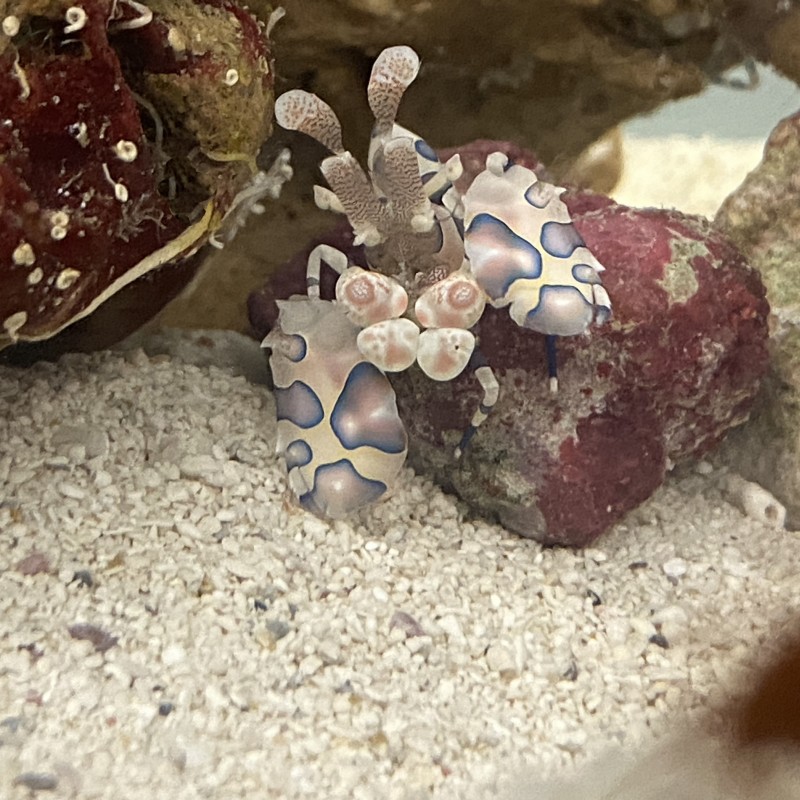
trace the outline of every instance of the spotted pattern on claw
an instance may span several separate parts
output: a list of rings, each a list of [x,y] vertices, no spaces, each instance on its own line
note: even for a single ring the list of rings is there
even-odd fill
[[[543,224],[541,234],[541,244],[543,249],[551,255],[557,258],[568,258],[579,247],[586,245],[571,221],[567,223],[551,221]]]
[[[465,234],[464,246],[473,276],[495,307],[511,306],[510,314],[518,325],[552,336],[567,336],[584,332],[595,319],[600,322],[608,318],[611,310],[608,296],[600,284],[600,273],[604,269],[588,248],[571,220],[568,209],[560,197],[563,189],[539,181],[534,172],[519,165],[496,167],[502,154],[493,154],[487,161],[487,169],[476,177],[463,199]]]
[[[501,220],[489,214],[479,213],[472,219],[467,230],[465,243],[472,273],[478,284],[497,305],[504,305],[503,301],[512,285],[518,280],[540,278],[542,271],[542,256],[538,249],[523,237],[517,234]]]
[[[417,300],[414,307],[414,313],[419,323],[426,328],[437,328],[456,327],[468,329],[474,326],[483,314],[486,300],[485,293],[463,272],[452,274],[428,287]]]
[[[471,332],[460,328],[434,328],[427,329],[420,334],[417,360],[420,367],[427,376],[434,380],[443,381],[452,380],[464,370],[475,347],[475,338]]]
[[[394,393],[386,377],[359,352],[355,341],[360,328],[348,319],[344,308],[336,303],[305,296],[298,296],[279,303],[280,314],[277,325],[264,340],[263,346],[271,349],[270,364],[273,376],[278,414],[278,452],[285,458],[290,488],[302,506],[322,517],[341,518],[379,499],[394,482],[405,460],[407,447],[406,433],[398,414]],[[303,339],[304,347],[298,349],[297,338]]]
[[[301,440],[295,440],[286,447],[284,454],[286,465],[288,470],[306,465],[312,460],[313,456],[311,449],[307,443]]]
[[[357,347],[364,357],[384,372],[398,372],[409,368],[417,358],[420,334],[419,327],[412,321],[406,318],[383,320],[362,330],[357,337]]]
[[[288,388],[275,387],[275,397],[278,420],[286,420],[303,429],[314,427],[322,421],[324,413],[322,406],[315,392],[306,384],[300,381],[295,381]]]
[[[367,362],[361,362],[352,369],[331,414],[331,426],[344,447],[349,450],[364,446],[374,447],[386,453],[402,453],[406,446],[406,436],[393,405],[386,402],[386,378],[375,366]]]
[[[356,471],[351,462],[345,458],[332,464],[324,464],[316,469],[312,485],[309,490],[298,497],[299,504],[307,510],[319,516],[334,518],[342,518],[354,510],[376,503],[387,490],[387,486],[383,481],[366,479]]]
[[[344,306],[350,319],[357,325],[364,327],[383,320],[401,316],[406,310],[408,302],[407,293],[399,283],[381,273],[367,271],[357,267],[349,267],[341,276],[337,282],[335,291],[337,301]]]

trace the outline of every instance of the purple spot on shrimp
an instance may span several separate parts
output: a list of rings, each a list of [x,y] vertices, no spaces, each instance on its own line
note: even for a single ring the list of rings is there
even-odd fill
[[[586,245],[572,222],[561,222],[551,221],[543,224],[540,239],[543,249],[554,257],[563,258],[569,257],[575,249]]]
[[[477,283],[493,300],[503,299],[515,280],[536,278],[541,275],[542,261],[540,252],[530,243],[515,233],[504,222],[489,214],[483,213],[475,216],[465,234],[465,251]]]
[[[398,414],[394,392],[386,376],[373,365],[367,362],[361,362],[352,369],[331,414],[331,429],[345,448],[351,450],[364,446],[373,447],[385,453],[393,454],[405,452],[407,444],[406,433]]]
[[[424,139],[418,139],[414,141],[414,147],[418,155],[431,162],[440,163],[436,152]]]
[[[603,325],[611,318],[612,312],[610,308],[600,305],[595,305],[595,315],[594,320],[597,325]]]
[[[600,276],[594,268],[586,264],[577,264],[572,267],[572,275],[575,280],[582,283],[593,284],[597,284],[601,283]]]
[[[293,440],[286,448],[284,456],[286,462],[287,470],[306,465],[311,461],[313,454],[309,445],[304,440]]]
[[[341,518],[363,507],[374,503],[386,492],[387,486],[383,482],[366,478],[359,474],[348,459],[343,459],[334,463],[321,466],[315,472],[313,489],[298,498],[300,505],[315,514],[334,518]]]
[[[300,381],[295,381],[287,388],[276,387],[274,393],[276,404],[278,421],[287,420],[302,428],[307,429],[313,427],[321,422],[324,416],[323,407],[318,397],[308,385]]]
[[[298,362],[305,358],[307,351],[307,344],[305,339],[301,335],[295,334],[286,338],[291,340],[287,342],[286,355],[292,362]]]
[[[546,286],[541,289],[538,305],[528,311],[523,327],[548,335],[567,336],[576,335],[585,331],[592,321],[594,314],[593,306],[585,298],[577,287],[565,286]]]
[[[548,205],[555,195],[554,188],[552,185],[537,181],[530,186],[526,191],[524,195],[526,201],[531,205],[537,208],[543,209]]]

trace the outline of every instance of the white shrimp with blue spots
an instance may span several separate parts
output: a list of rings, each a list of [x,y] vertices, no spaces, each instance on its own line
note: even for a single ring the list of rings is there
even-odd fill
[[[302,507],[321,517],[341,518],[378,501],[390,489],[405,461],[407,449],[406,433],[398,414],[394,391],[385,375],[361,355],[356,344],[359,327],[352,323],[338,304],[302,295],[279,303],[280,313],[278,323],[261,345],[271,349],[270,365],[273,377],[278,426],[277,450],[285,459],[290,489]]]

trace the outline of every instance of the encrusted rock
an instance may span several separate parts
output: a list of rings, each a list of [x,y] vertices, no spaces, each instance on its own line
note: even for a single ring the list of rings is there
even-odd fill
[[[163,267],[192,255],[218,227],[237,193],[252,176],[256,153],[269,132],[272,98],[270,53],[263,25],[232,0],[155,0],[144,5],[123,0],[84,0],[69,7],[55,0],[26,0],[7,8],[0,35],[0,277],[0,348],[12,343],[45,340],[92,313],[98,306],[142,276],[158,271],[143,295],[124,307],[101,337],[101,345],[125,335],[166,303],[190,278],[194,269]]]
[[[759,271],[766,286],[771,309],[770,368],[756,402],[751,423],[732,433],[718,457],[747,480],[760,484],[786,506],[786,525],[794,530],[800,527],[800,179],[800,116],[799,112],[780,122],[767,141],[762,162],[724,203],[716,217],[716,224],[726,232]]]
[[[473,509],[496,518],[513,531],[550,543],[585,545],[645,499],[657,488],[673,463],[711,450],[731,427],[745,420],[766,367],[767,307],[763,285],[736,248],[705,219],[665,210],[626,208],[599,194],[575,193],[564,196],[583,238],[606,268],[603,280],[615,307],[612,321],[587,335],[559,340],[559,392],[549,392],[544,337],[515,326],[506,310],[487,309],[476,328],[481,350],[500,381],[500,400],[458,464],[451,455],[481,397],[477,382],[468,372],[445,384],[431,381],[415,368],[391,377],[410,438],[409,463],[447,488],[456,491]],[[251,318],[260,336],[269,324],[270,295],[282,297],[302,289],[306,253],[301,254],[251,302]],[[470,156],[470,144],[463,149],[466,168],[474,175],[480,160]],[[331,241],[346,247],[347,233],[340,228]],[[481,142],[474,146],[483,153],[502,144]]]
[[[366,140],[371,122],[361,99],[364,72],[376,53],[388,45],[409,44],[421,55],[426,76],[404,99],[405,124],[439,147],[487,134],[526,143],[560,174],[584,149],[627,118],[653,110],[665,102],[702,91],[714,71],[724,69],[742,58],[741,49],[720,46],[731,34],[724,29],[728,7],[754,6],[753,0],[722,0],[713,4],[698,0],[509,0],[489,5],[451,0],[412,3],[353,0],[316,0],[312,15],[301,0],[285,0],[286,16],[281,28],[281,73],[292,83],[316,92],[336,109],[360,142]],[[266,0],[255,0],[255,9],[266,7]]]
[[[788,20],[784,4],[767,0],[545,0],[509,0],[488,4],[450,0],[403,2],[352,0],[315,0],[311,14],[305,0],[281,0],[287,14],[276,30],[284,88],[301,87],[324,97],[345,123],[346,145],[359,158],[364,152],[373,120],[364,98],[364,80],[377,53],[388,45],[409,44],[421,55],[422,74],[404,98],[399,121],[438,148],[488,135],[525,143],[547,161],[557,179],[608,192],[621,174],[621,147],[613,129],[622,121],[676,99],[701,92],[716,77],[748,54],[736,34],[739,30],[764,31],[759,20]],[[238,246],[221,252],[188,293],[170,305],[161,321],[172,327],[221,327],[243,331],[241,309],[244,298],[294,254],[297,243],[321,234],[330,224],[303,188],[318,178],[317,167],[323,149],[297,135],[277,131],[274,139],[291,146],[300,175],[284,196],[270,226],[251,226]],[[275,3],[253,0],[249,5],[266,19]]]

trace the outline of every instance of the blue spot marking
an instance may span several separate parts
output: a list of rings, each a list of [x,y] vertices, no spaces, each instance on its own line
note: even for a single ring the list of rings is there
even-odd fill
[[[563,258],[569,257],[577,247],[584,246],[584,242],[577,230],[571,222],[562,223],[562,222],[551,221],[543,224],[540,238],[543,249],[554,257]]]
[[[599,276],[596,270],[590,266],[585,264],[577,264],[572,267],[571,273],[574,279],[580,283],[593,284],[599,284],[601,281]]]
[[[294,440],[287,446],[284,454],[287,470],[306,465],[312,460],[313,454],[310,446],[304,440]]]
[[[537,181],[530,186],[523,195],[525,199],[530,205],[541,209],[545,208],[554,196],[552,188],[547,188],[541,181]]]
[[[552,336],[569,336],[582,333],[592,321],[593,313],[593,306],[586,301],[577,286],[546,286],[542,288],[537,305],[528,311],[523,327]]]
[[[386,376],[371,363],[361,362],[352,369],[332,412],[330,420],[332,430],[344,447],[350,450],[363,446],[370,446],[389,454],[401,453],[406,449],[407,443],[405,431],[397,411],[395,396]]]
[[[512,231],[505,223],[488,213],[482,213],[475,216],[466,232],[465,241],[465,249],[478,283],[493,300],[504,297],[511,286],[517,279],[534,279],[540,277],[542,270],[542,260],[540,252],[529,242]]]
[[[440,189],[430,196],[430,200],[433,204],[442,205],[442,198],[452,185],[450,182],[446,182]],[[437,174],[436,172],[429,172],[421,175],[421,179],[423,186]]]
[[[608,321],[611,317],[611,310],[604,306],[595,305],[595,322],[599,325],[601,325]]]
[[[306,384],[300,381],[295,381],[287,388],[276,387],[274,391],[278,420],[287,420],[304,429],[311,428],[320,423],[324,416],[322,404],[312,389]]]
[[[304,359],[307,353],[307,344],[305,339],[301,335],[295,334],[290,337],[293,339],[291,348],[287,348],[288,351],[287,356],[291,361],[298,362]]]
[[[318,515],[337,517],[343,516],[362,507],[376,502],[387,491],[387,485],[380,481],[368,479],[359,474],[348,459],[342,459],[336,462],[320,466],[315,472],[313,489],[298,498],[300,505],[307,510]]]
[[[414,143],[414,147],[419,156],[427,160],[438,163],[438,157],[434,149],[423,139],[417,139]]]

